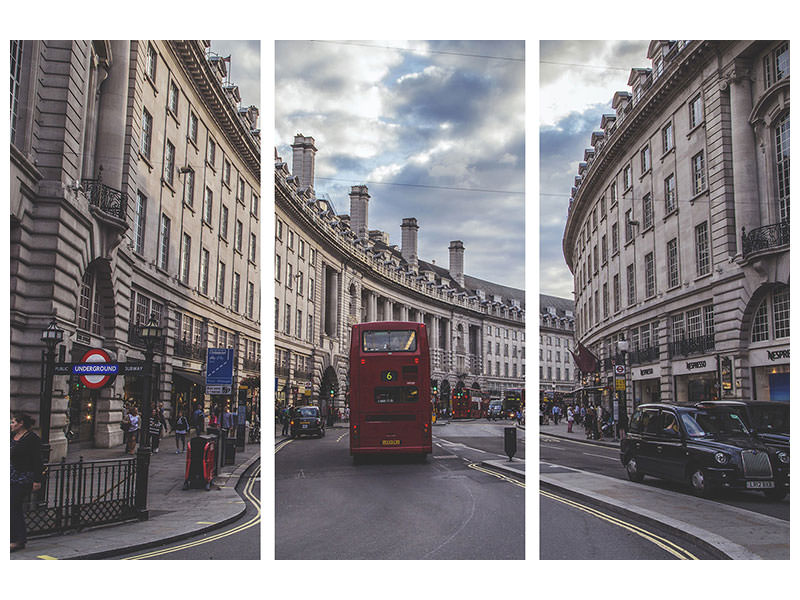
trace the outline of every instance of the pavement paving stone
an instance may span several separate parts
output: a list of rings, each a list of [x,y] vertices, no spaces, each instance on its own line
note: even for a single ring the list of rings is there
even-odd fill
[[[235,489],[236,484],[247,468],[260,458],[260,444],[247,443],[244,451],[237,451],[234,465],[224,465],[219,472],[210,491],[199,489],[183,490],[186,454],[175,454],[173,437],[167,436],[161,440],[160,452],[152,455],[149,475],[148,494],[149,520],[93,528],[61,535],[29,539],[26,548],[9,555],[12,560],[36,559],[43,554],[60,560],[97,558],[160,545],[167,542],[192,536],[219,528],[239,518],[245,511],[245,506]],[[80,455],[86,460],[94,460],[125,457],[124,449],[120,446],[112,449],[87,448],[69,452],[68,461],[77,460]]]

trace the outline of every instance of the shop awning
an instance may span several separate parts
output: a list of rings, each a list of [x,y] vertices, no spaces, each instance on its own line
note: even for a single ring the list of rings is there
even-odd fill
[[[173,368],[173,377],[179,377],[190,382],[201,386],[205,386],[205,374],[198,372],[185,370],[177,368]]]

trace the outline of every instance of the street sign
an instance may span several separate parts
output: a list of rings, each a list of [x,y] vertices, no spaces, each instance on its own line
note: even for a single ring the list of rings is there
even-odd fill
[[[625,365],[615,365],[614,371],[615,370],[615,375],[625,375],[626,370]]]
[[[110,357],[103,349],[90,349],[82,358],[80,363],[72,365],[72,373],[78,375],[80,380],[87,388],[94,389],[99,389],[106,385],[118,371],[118,365],[112,362]]]
[[[213,395],[230,395],[232,390],[232,385],[206,385],[206,393]]]
[[[206,375],[206,387],[225,386],[229,388],[228,394],[232,386],[233,374],[233,348],[209,348],[207,352]]]
[[[625,391],[626,389],[626,383],[625,379],[621,378],[617,378],[616,380],[615,378],[615,390],[618,391]]]

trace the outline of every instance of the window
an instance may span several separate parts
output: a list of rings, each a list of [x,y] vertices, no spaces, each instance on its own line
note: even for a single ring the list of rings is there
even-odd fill
[[[695,227],[696,268],[698,276],[704,275],[710,273],[710,257],[709,252],[708,225],[707,220]]]
[[[287,336],[291,334],[291,315],[292,307],[287,302],[285,309],[285,315],[284,332]]]
[[[184,201],[189,207],[193,207],[193,200],[195,181],[195,173],[192,169],[186,172],[184,191]]]
[[[240,300],[240,273],[234,272],[233,280],[232,297],[232,310],[237,313],[239,312]]]
[[[789,220],[789,188],[790,181],[789,160],[790,156],[789,151],[789,114],[787,113],[777,121],[775,130],[777,179],[777,188],[779,215],[781,222]]]
[[[188,284],[189,280],[191,250],[191,238],[187,233],[183,234],[181,265],[181,280],[184,284]]]
[[[217,302],[223,305],[224,301],[225,281],[225,273],[226,267],[225,263],[220,261],[218,264],[217,291]]]
[[[765,89],[769,87],[773,84],[789,75],[789,45],[787,41],[780,45],[764,58],[764,71]]]
[[[701,97],[698,93],[689,103],[689,125],[690,129],[693,129],[701,123],[703,119],[702,102]]]
[[[627,266],[627,300],[629,306],[635,304],[636,300],[635,275],[634,266],[635,265],[631,264]]]
[[[670,174],[664,181],[665,205],[665,214],[671,214],[676,208],[676,195],[675,178],[674,174]]]
[[[173,115],[177,115],[178,111],[179,92],[177,84],[173,81],[170,82],[168,97],[168,109]]]
[[[244,179],[240,177],[239,182],[236,199],[244,205],[245,183]]]
[[[599,270],[599,264],[598,247],[595,243],[593,250],[594,273],[597,274]]]
[[[292,230],[288,230],[288,238],[287,245],[288,249],[294,251],[294,243],[295,235],[293,231]]]
[[[202,294],[207,295],[208,293],[209,269],[209,265],[210,255],[207,249],[203,248],[201,252],[200,272],[199,276],[200,282],[200,290]]]
[[[230,184],[231,170],[231,166],[230,162],[226,159],[224,159],[223,166],[223,181],[229,188]]]
[[[174,176],[175,154],[175,146],[169,141],[167,141],[166,145],[164,167],[164,179],[171,187],[174,183]]]
[[[683,313],[672,316],[672,335],[673,341],[677,341],[685,339],[686,335],[684,319]]]
[[[773,293],[773,318],[775,338],[789,337],[790,324],[789,305],[789,293],[787,289]]]
[[[303,295],[303,274],[302,272],[298,272],[296,276],[297,280],[297,291],[298,295]]]
[[[281,272],[282,274],[281,265],[281,256],[276,254],[275,275],[276,281],[281,281]]]
[[[631,174],[631,168],[630,164],[625,166],[623,173],[623,186],[624,192],[631,188],[632,183]]]
[[[171,221],[166,215],[162,213],[161,222],[161,241],[159,255],[159,267],[168,271],[170,234],[170,229]]]
[[[633,238],[632,212],[632,209],[628,209],[625,213],[625,240],[626,244],[630,242]]]
[[[155,82],[156,77],[157,63],[157,54],[155,48],[149,43],[146,56],[146,74],[151,81]]]
[[[618,312],[620,309],[620,285],[619,274],[615,274],[613,277],[613,294],[614,312]]]
[[[288,289],[292,289],[293,285],[293,267],[291,264],[287,263],[287,267],[286,286]]]
[[[196,146],[198,134],[198,117],[194,112],[190,112],[189,120],[188,133],[188,137]]]
[[[307,318],[307,322],[306,335],[307,340],[305,341],[312,342],[313,340],[313,335],[314,319],[313,315],[309,314]]]
[[[607,264],[608,258],[607,235],[603,235],[601,239],[601,259],[603,264]]]
[[[652,197],[650,193],[649,193],[644,196],[642,201],[643,209],[643,229],[649,229],[653,224],[653,208]]]
[[[662,130],[662,141],[663,153],[666,153],[672,149],[674,145],[673,127],[672,123],[668,123]]]
[[[242,252],[243,236],[243,224],[241,220],[237,220],[236,224],[235,239],[235,246],[236,250],[240,253]]]
[[[765,341],[769,339],[768,314],[768,302],[765,298],[761,303],[754,317],[752,329],[751,341],[754,342]]]
[[[298,256],[301,260],[305,258],[305,248],[306,244],[304,240],[298,236]]]
[[[603,282],[603,291],[602,295],[603,299],[603,317],[606,318],[609,316],[609,299],[608,286],[607,282]]]
[[[619,243],[618,227],[618,223],[616,222],[612,224],[612,255],[617,253],[619,249],[618,243]]]
[[[667,244],[668,282],[668,288],[673,288],[679,285],[680,281],[678,252],[677,247],[677,238],[672,238]]]
[[[225,240],[227,240],[228,234],[228,223],[229,211],[227,206],[223,205],[222,210],[220,228],[220,236]]]
[[[22,74],[23,44],[23,40],[10,40],[10,79],[11,95],[10,99],[11,103],[10,108],[11,113],[10,117],[11,121],[11,142],[15,143],[15,136],[19,106],[20,93]]]
[[[694,193],[695,195],[699,194],[705,190],[706,182],[705,178],[704,157],[702,150],[692,158],[692,167],[694,186]]]
[[[256,264],[256,234],[251,232],[250,236],[249,255],[249,259],[252,263]]]
[[[212,168],[215,166],[216,147],[216,143],[213,139],[209,138],[208,144],[207,155],[207,161]]]
[[[247,305],[247,314],[250,319],[252,319],[254,314],[254,282],[248,282]],[[276,303],[276,324],[277,322],[277,301]]]
[[[697,308],[686,312],[687,332],[689,339],[695,339],[702,336],[703,326],[701,313],[701,309]]]
[[[642,174],[644,174],[651,169],[651,163],[650,150],[649,145],[644,148],[640,151],[641,170]]]
[[[251,206],[250,208],[251,212],[254,216],[258,216],[258,209],[259,199],[258,197],[254,192],[251,196]]]
[[[295,336],[300,339],[302,339],[302,311],[298,308],[295,323],[296,327]]]
[[[279,331],[279,325],[280,321],[279,314],[279,307],[280,303],[278,298],[275,298],[274,322],[274,327],[275,331]],[[277,357],[277,350],[276,355]]]
[[[645,297],[649,298],[655,295],[655,268],[654,253],[650,252],[645,255]]]
[[[213,193],[210,188],[206,187],[205,190],[203,213],[203,220],[209,225],[211,225],[213,210]]]
[[[149,161],[152,141],[152,137],[153,119],[149,112],[145,109],[143,109],[142,120],[142,134],[140,146],[140,152],[145,159]]]
[[[610,197],[612,206],[617,203],[617,184],[615,180],[611,185],[610,188]]]
[[[597,218],[597,207],[595,207],[592,212],[592,229],[596,231],[598,219]]]
[[[283,239],[283,222],[277,219],[276,220],[276,239],[281,240]]]
[[[134,246],[134,251],[139,254],[143,254],[145,243],[145,232],[146,218],[147,198],[139,191],[137,192],[136,213],[133,236]]]

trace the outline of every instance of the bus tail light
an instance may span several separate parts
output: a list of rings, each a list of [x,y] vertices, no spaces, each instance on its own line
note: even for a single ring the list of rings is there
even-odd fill
[[[426,423],[423,423],[423,434],[428,436],[430,425],[428,422],[424,422]]]
[[[358,430],[358,426],[357,424],[353,424],[351,428],[351,437],[354,439],[358,439],[358,434],[359,436]]]
[[[366,363],[366,359],[362,358],[361,361],[361,365],[365,365]]]

